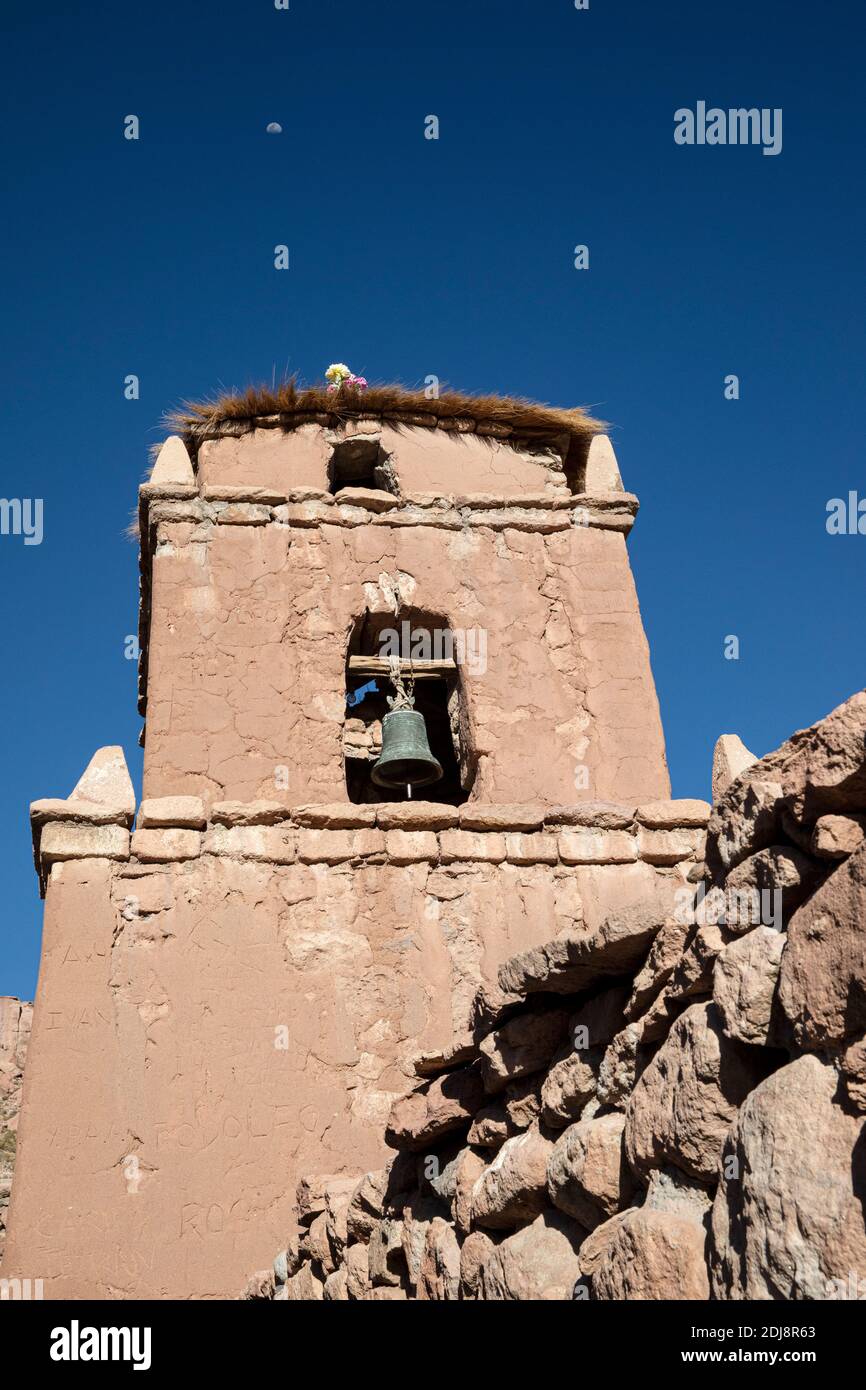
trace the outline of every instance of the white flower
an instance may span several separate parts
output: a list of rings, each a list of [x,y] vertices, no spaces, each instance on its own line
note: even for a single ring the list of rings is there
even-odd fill
[[[326,379],[332,382],[339,383],[343,380],[351,375],[350,367],[342,363],[334,363],[329,366],[325,374]]]

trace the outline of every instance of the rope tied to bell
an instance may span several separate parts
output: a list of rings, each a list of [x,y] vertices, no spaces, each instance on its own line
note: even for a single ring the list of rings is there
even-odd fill
[[[414,708],[414,690],[415,678],[410,659],[408,672],[404,675],[400,658],[392,654],[388,657],[389,667],[389,679],[395,691],[395,695],[386,697],[388,705],[392,711],[397,710]]]

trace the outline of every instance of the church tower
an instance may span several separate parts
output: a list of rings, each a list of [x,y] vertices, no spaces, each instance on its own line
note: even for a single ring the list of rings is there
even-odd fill
[[[297,1174],[354,1172],[382,1164],[387,1113],[428,1059],[460,1054],[473,1028],[473,999],[507,957],[561,934],[588,931],[615,904],[641,901],[666,861],[633,820],[636,806],[670,796],[658,707],[625,544],[638,504],[623,488],[611,442],[588,417],[503,400],[346,390],[254,398],[194,415],[164,445],[141,493],[141,711],[145,718],[143,799],[137,808],[121,749],[100,749],[70,797],[33,803],[35,858],[46,896],[43,953],[25,1085],[4,1274],[43,1279],[46,1297],[231,1297],[285,1240]],[[388,716],[401,708],[415,711],[408,764]]]

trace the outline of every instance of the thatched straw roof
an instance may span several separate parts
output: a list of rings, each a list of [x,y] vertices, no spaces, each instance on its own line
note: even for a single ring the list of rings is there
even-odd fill
[[[606,428],[580,408],[560,409],[516,398],[493,395],[472,395],[445,389],[436,399],[429,399],[423,390],[411,390],[398,385],[373,385],[363,392],[345,388],[329,393],[324,386],[302,387],[293,379],[278,386],[251,388],[241,393],[228,393],[205,403],[187,403],[168,418],[170,426],[191,440],[241,426],[251,427],[264,417],[288,430],[313,420],[334,427],[345,421],[365,415],[397,424],[460,429],[521,441],[568,440],[568,444],[585,443]]]

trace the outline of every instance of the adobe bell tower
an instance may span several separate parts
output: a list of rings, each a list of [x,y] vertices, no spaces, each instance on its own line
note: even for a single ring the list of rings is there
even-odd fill
[[[271,799],[285,805],[342,800],[346,794],[346,757],[367,711],[346,704],[346,661],[379,642],[381,631],[447,630],[464,635],[470,649],[459,684],[464,786],[474,802],[643,800],[667,791],[663,746],[649,663],[624,544],[637,501],[623,491],[611,443],[584,421],[542,450],[539,439],[513,439],[504,426],[404,412],[406,422],[350,417],[338,430],[310,422],[286,431],[280,418],[203,426],[185,443],[170,439],[142,493],[143,554],[142,711],[146,713],[144,796],[192,795],[214,801]],[[585,455],[570,476],[562,464],[570,449]]]
[[[429,1055],[457,1054],[468,1038],[474,993],[515,952],[592,926],[615,903],[640,900],[668,870],[632,825],[635,806],[670,795],[657,702],[625,544],[638,504],[623,488],[611,443],[586,416],[506,401],[443,395],[438,401],[386,389],[333,399],[318,391],[198,413],[166,444],[141,491],[141,709],[146,721],[143,799],[137,811],[120,749],[101,749],[70,798],[33,803],[34,842],[46,899],[43,955],[27,1071],[4,1273],[44,1279],[46,1297],[231,1297],[284,1239],[298,1172],[353,1172],[382,1163],[388,1109]],[[382,757],[382,720],[402,689],[420,717],[436,780],[408,787],[374,775]]]

